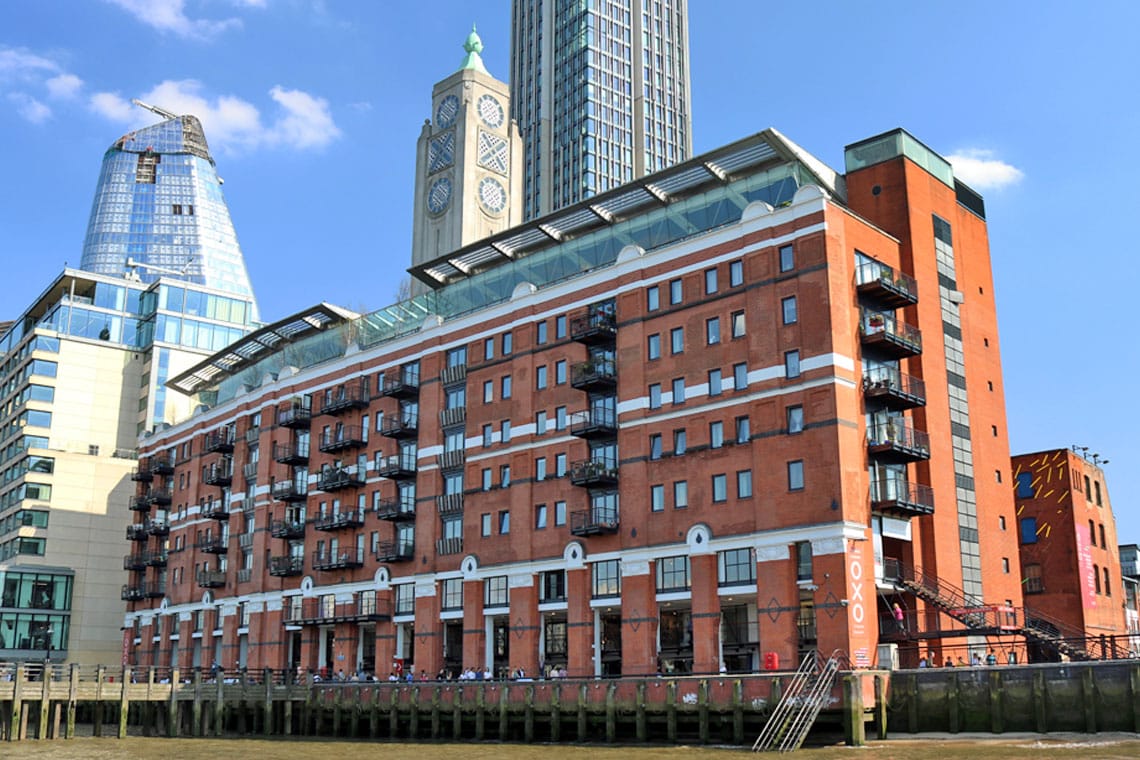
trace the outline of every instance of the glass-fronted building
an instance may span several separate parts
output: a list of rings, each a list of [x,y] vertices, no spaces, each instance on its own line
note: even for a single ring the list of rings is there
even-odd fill
[[[253,293],[217,171],[198,118],[184,114],[122,136],[105,152],[84,243],[80,268],[87,271],[115,275],[131,274],[147,284],[163,276],[174,277],[253,300]]]
[[[687,0],[657,0],[636,3],[630,0],[512,0],[511,116],[519,125],[525,153],[523,218],[530,220],[688,159],[692,152],[690,94],[689,89]]]

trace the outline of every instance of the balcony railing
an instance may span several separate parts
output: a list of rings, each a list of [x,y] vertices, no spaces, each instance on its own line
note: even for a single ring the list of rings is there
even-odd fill
[[[304,538],[306,531],[306,523],[302,520],[293,520],[271,519],[270,526],[270,533],[273,538],[293,539]]]
[[[440,555],[449,555],[462,553],[463,549],[463,545],[462,538],[454,537],[452,538],[446,538],[438,539],[436,543],[437,553]]]
[[[388,563],[394,562],[411,561],[414,557],[414,541],[392,541],[390,542],[380,542],[377,546],[375,557],[377,562]]]
[[[152,481],[154,473],[148,464],[140,464],[140,466],[131,471],[131,480],[137,482],[144,482],[148,483]]]
[[[870,261],[859,265],[856,270],[856,281],[857,291],[872,298],[884,307],[893,308],[916,304],[918,300],[917,284],[914,278],[880,262]]]
[[[151,503],[146,496],[132,496],[129,501],[128,506],[131,511],[145,512],[149,512],[151,507]]]
[[[863,389],[865,397],[869,400],[875,400],[892,409],[906,409],[925,405],[925,388],[924,381],[892,367],[880,366],[865,369],[863,376]]]
[[[172,491],[168,488],[151,488],[145,493],[144,497],[149,504],[154,505],[159,505],[163,506],[170,505],[172,501]]]
[[[232,452],[234,448],[235,437],[234,430],[229,427],[225,427],[210,432],[206,434],[203,446],[204,453],[213,453],[217,452],[226,453]]]
[[[315,530],[324,531],[334,531],[349,528],[362,528],[365,522],[363,510],[352,510],[354,511],[332,513],[318,516],[314,519],[313,526]]]
[[[616,335],[616,322],[615,315],[609,311],[599,310],[590,310],[586,313],[572,318],[570,328],[571,340],[588,345],[608,344],[614,342]]]
[[[618,468],[615,458],[592,458],[574,462],[571,466],[570,476],[571,484],[589,488],[612,486],[618,484]]]
[[[126,537],[128,541],[144,541],[148,539],[149,535],[146,523],[145,522],[128,525],[126,529]]]
[[[898,358],[920,355],[922,351],[921,330],[903,322],[890,313],[871,311],[864,311],[860,324],[861,340],[865,347],[874,348],[888,355]]]
[[[398,439],[408,438],[412,438],[416,436],[418,432],[418,415],[414,414],[403,414],[403,413],[383,420],[380,432],[382,436]]]
[[[169,453],[154,455],[150,457],[149,467],[154,474],[164,476],[168,476],[174,474],[175,464],[173,455]]]
[[[903,418],[894,418],[884,421],[874,422],[867,428],[868,452],[881,461],[906,462],[930,459],[929,435],[925,432],[917,430]]]
[[[299,609],[288,610],[285,622],[302,625],[326,625],[338,623],[355,623],[384,621],[391,619],[391,609],[387,599],[379,599],[373,594],[360,596],[352,601],[336,603],[320,598],[309,598],[303,599]]]
[[[461,449],[446,451],[437,456],[437,463],[441,471],[451,471],[463,468],[465,461],[465,451]]]
[[[272,487],[272,493],[273,499],[280,501],[289,502],[303,501],[307,498],[308,490],[307,483],[304,483],[288,480],[275,482]]]
[[[248,462],[242,465],[242,476],[248,481],[256,481],[258,473],[258,462]]]
[[[413,479],[416,475],[416,461],[414,457],[405,455],[394,455],[380,459],[378,465],[377,472],[379,476],[391,479],[400,480]]]
[[[312,569],[317,570],[353,569],[363,567],[363,552],[354,548],[342,548],[335,551],[326,550],[322,552],[314,552],[312,556]]]
[[[225,571],[218,571],[200,570],[197,574],[196,579],[197,585],[202,588],[223,588],[226,584],[226,575]]]
[[[614,389],[617,383],[617,371],[616,362],[611,359],[596,359],[579,363],[572,366],[571,379],[571,386],[576,389],[590,391]]]
[[[906,517],[928,515],[934,513],[934,497],[933,490],[930,486],[914,483],[902,478],[884,478],[886,479],[871,481],[871,505],[873,510],[885,513],[891,513]]]
[[[170,528],[169,520],[166,518],[152,518],[144,521],[144,525],[147,533],[156,536],[164,536],[169,534]]]
[[[247,444],[257,444],[260,438],[261,428],[259,427],[251,427],[246,429],[243,435],[244,439]]]
[[[224,521],[229,519],[230,513],[229,507],[223,500],[216,500],[205,504],[202,508],[202,518],[209,519],[220,520]]]
[[[414,499],[407,499],[396,498],[392,499],[383,499],[376,503],[375,513],[379,519],[400,522],[414,521],[416,512]]]
[[[309,459],[309,442],[303,443],[283,444],[277,443],[273,444],[272,453],[274,461],[281,464],[294,465],[303,465],[308,463]]]
[[[441,428],[446,428],[453,427],[464,424],[466,420],[466,406],[458,406],[446,409],[439,412],[439,420]]]
[[[331,391],[322,396],[321,414],[330,415],[336,415],[352,410],[366,408],[371,401],[362,382],[347,384]]]
[[[392,377],[385,376],[381,389],[381,395],[386,397],[401,398],[414,398],[418,396],[420,383],[418,372],[414,373],[401,370]]]
[[[161,549],[143,552],[142,555],[147,565],[151,567],[165,567],[168,562],[168,551],[165,549]]]
[[[319,448],[321,452],[330,453],[351,449],[357,449],[366,445],[366,438],[360,426],[345,426],[339,429],[322,432],[319,442]]]
[[[133,602],[140,601],[146,598],[145,588],[146,584],[127,584],[122,586],[121,593],[121,600],[129,602]]]
[[[570,415],[570,435],[586,439],[604,439],[616,436],[618,427],[616,410],[607,408],[596,408],[577,412]]]
[[[319,491],[332,492],[349,488],[357,488],[365,485],[365,479],[355,466],[337,468],[327,468],[320,471],[316,486]]]
[[[232,462],[218,463],[212,464],[203,469],[203,473],[202,482],[206,485],[227,487],[232,484],[233,472]]]
[[[195,548],[202,551],[215,554],[223,554],[228,552],[228,547],[229,541],[227,536],[211,536],[209,535],[195,542]]]
[[[464,497],[462,493],[455,493],[453,494],[447,494],[436,496],[436,503],[437,509],[440,514],[452,514],[461,513],[464,508]]]
[[[589,536],[616,533],[620,526],[618,509],[613,507],[592,507],[585,510],[576,511],[571,513],[571,534],[585,537]]]
[[[309,428],[311,424],[312,412],[310,408],[299,405],[292,405],[278,409],[277,414],[277,426],[295,429],[305,429]]]
[[[445,386],[456,384],[466,380],[467,372],[467,365],[464,363],[445,367],[441,370],[440,377],[440,383]]]
[[[302,575],[304,571],[304,559],[300,556],[270,556],[269,571],[270,576],[279,577],[290,577]]]
[[[148,565],[145,556],[146,552],[135,552],[124,556],[123,565],[124,570],[132,571],[145,570]]]

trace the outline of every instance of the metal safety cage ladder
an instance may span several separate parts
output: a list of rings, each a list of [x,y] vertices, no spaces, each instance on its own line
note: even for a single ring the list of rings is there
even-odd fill
[[[778,705],[753,746],[753,751],[768,751],[791,752],[800,747],[829,696],[841,663],[847,658],[837,649],[826,662],[821,664],[821,655],[814,650],[806,655]]]

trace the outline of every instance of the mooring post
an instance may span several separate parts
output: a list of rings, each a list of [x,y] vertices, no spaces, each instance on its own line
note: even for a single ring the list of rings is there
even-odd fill
[[[167,704],[166,733],[169,738],[175,738],[179,736],[180,730],[178,723],[178,694],[181,682],[180,670],[176,667],[172,669],[170,676],[170,690]]]
[[[39,723],[37,730],[37,738],[41,740],[48,738],[48,730],[50,710],[50,700],[51,668],[50,664],[45,662],[42,676]]]
[[[886,685],[885,678],[880,672],[874,675],[874,719],[876,730],[876,738],[884,741],[887,737],[887,722]]]
[[[705,744],[709,743],[710,738],[709,719],[709,683],[708,679],[701,679],[698,684],[698,734],[700,743]]]
[[[616,683],[610,683],[607,687],[605,702],[605,729],[606,741],[610,743],[616,741],[617,726],[616,715]]]
[[[843,701],[842,710],[845,742],[847,746],[865,746],[866,742],[864,719],[864,710],[861,679],[853,675],[848,675],[843,678]]]
[[[737,745],[741,745],[745,744],[744,731],[743,681],[739,678],[734,680],[732,694],[733,728],[733,742]]]
[[[675,742],[677,737],[677,685],[676,681],[670,681],[666,686],[666,734],[668,742]]]
[[[558,681],[555,681],[551,688],[550,709],[550,741],[557,743],[560,739],[561,717],[560,703],[561,689]]]
[[[500,741],[505,741],[509,731],[509,697],[510,687],[508,683],[504,682],[500,688],[498,709],[499,715],[499,727],[498,729]]]
[[[486,683],[485,681],[478,684],[475,696],[476,702],[475,727],[475,740],[482,741],[485,736],[485,695]]]
[[[919,697],[918,678],[914,673],[906,677],[907,691],[907,714],[908,724],[907,728],[908,732],[913,734],[918,732],[918,701]]]
[[[215,676],[214,690],[215,694],[213,707],[212,724],[213,736],[221,738],[224,732],[224,714],[225,704],[224,699],[225,671],[219,668]]]
[[[437,683],[432,690],[431,703],[431,716],[430,720],[431,724],[431,739],[436,740],[440,739],[441,727],[441,688]]]
[[[78,686],[80,678],[79,664],[72,663],[70,667],[69,676],[69,684],[68,703],[65,734],[65,738],[69,739],[74,738],[76,716],[78,697]]]
[[[528,684],[524,690],[524,742],[528,743],[532,743],[534,739],[534,700],[535,688],[533,684]]]
[[[192,678],[193,694],[193,699],[191,709],[191,733],[193,736],[200,737],[204,736],[204,714],[202,704],[202,693],[203,687],[201,679],[201,668],[195,668]]]
[[[643,680],[637,684],[636,695],[635,716],[635,731],[637,742],[648,742],[647,714],[646,709],[646,682]]]
[[[22,725],[22,710],[23,692],[25,677],[25,665],[21,663],[15,666],[14,683],[14,689],[9,718],[9,726],[8,737],[9,741],[18,741],[24,739]]]
[[[131,668],[125,665],[122,670],[122,675],[120,680],[119,721],[117,736],[122,739],[127,737],[127,728],[129,713],[130,698]]]
[[[389,712],[388,716],[389,722],[389,739],[397,738],[398,734],[399,721],[398,717],[398,701],[399,693],[402,687],[398,686],[391,687],[389,693]]]
[[[103,708],[104,710],[103,696],[106,674],[106,668],[102,665],[98,665],[96,673],[96,701],[93,712],[94,715],[93,736],[98,737],[102,737],[103,717]]]
[[[577,705],[577,728],[576,739],[580,742],[584,742],[588,740],[588,717],[587,712],[588,690],[588,685],[584,682],[579,687]]]

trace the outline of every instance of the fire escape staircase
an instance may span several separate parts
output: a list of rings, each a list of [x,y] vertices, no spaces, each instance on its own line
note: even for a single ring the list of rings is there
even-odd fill
[[[816,649],[806,655],[753,747],[753,751],[793,752],[799,749],[823,707],[829,700],[830,694],[841,665],[848,658],[837,649],[825,663]]]
[[[1083,633],[1027,607],[1023,608],[1023,624],[1019,626],[1002,625],[995,617],[1003,614],[1002,609],[1014,612],[1008,608],[998,608],[968,594],[963,590],[932,573],[900,564],[893,580],[899,590],[908,592],[970,629],[992,634],[995,628],[1001,628],[1003,633],[1021,634],[1030,641],[1076,660],[1097,660],[1097,655],[1085,648],[1090,644],[1096,645],[1095,641],[1086,639]]]

